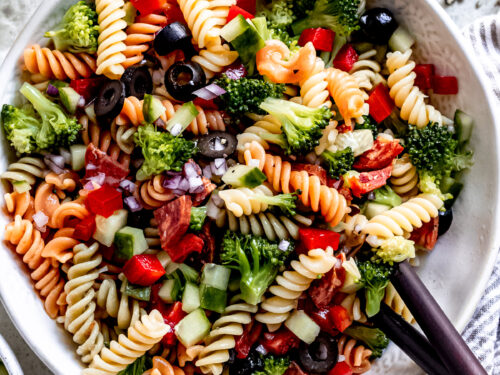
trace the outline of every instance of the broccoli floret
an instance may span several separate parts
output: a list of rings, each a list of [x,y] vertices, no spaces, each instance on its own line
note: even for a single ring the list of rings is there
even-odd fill
[[[237,80],[233,80],[223,75],[214,82],[227,92],[220,96],[221,106],[225,111],[232,115],[240,116],[248,112],[261,114],[265,114],[259,107],[262,102],[268,97],[277,98],[281,98],[285,89],[285,84],[276,84],[259,79],[246,78],[244,77]]]
[[[252,374],[254,375],[283,375],[290,366],[290,359],[287,357],[277,357],[270,354],[263,358],[264,362],[264,367],[263,371],[257,371]]]
[[[364,342],[372,351],[372,358],[379,358],[382,354],[383,350],[389,345],[389,341],[385,334],[380,329],[376,328],[372,328],[360,325],[352,325],[343,332],[348,335],[357,340]]]
[[[293,12],[297,19],[301,19],[306,17],[308,13],[308,12],[312,10],[316,1],[317,0],[294,0],[292,6]]]
[[[415,251],[414,242],[405,238],[401,236],[395,236],[390,238],[383,241],[379,248],[373,249],[376,253],[377,256],[385,262],[392,264],[395,262],[401,262],[407,259],[414,258],[415,256]]]
[[[261,16],[265,17],[267,22],[268,28],[273,29],[285,29],[295,21],[296,17],[294,13],[292,8],[293,4],[291,0],[271,0],[270,4],[262,1],[258,1],[257,5],[257,9],[256,16],[261,18]]]
[[[401,205],[402,201],[401,197],[395,193],[391,187],[386,185],[374,191],[375,197],[373,202],[386,205],[391,207],[395,207]]]
[[[322,135],[322,131],[328,124],[332,114],[330,110],[324,106],[317,108],[310,108],[293,102],[280,99],[266,98],[259,107],[277,118],[281,123],[282,130],[287,142],[287,147],[284,151],[289,154],[300,153],[306,153],[311,150],[317,145]]]
[[[167,132],[157,131],[153,125],[148,124],[139,127],[134,137],[136,145],[141,148],[144,159],[144,161],[136,176],[138,180],[143,180],[152,175],[161,173],[168,170],[177,171],[181,171],[182,167],[197,151],[194,142],[186,140],[181,136],[176,137]]]
[[[238,270],[241,275],[240,286],[241,296],[246,302],[254,305],[259,303],[263,295],[276,276],[279,269],[284,263],[293,249],[293,244],[291,243],[286,251],[279,250],[278,243],[269,241],[261,237],[248,235],[243,235],[227,231],[223,239],[222,246],[222,250],[220,256],[222,263],[233,269]]]
[[[201,230],[204,223],[207,215],[206,214],[207,210],[206,206],[201,206],[197,207],[193,207],[191,208],[189,229],[193,231],[199,231]]]
[[[97,50],[99,33],[98,16],[96,12],[90,5],[83,1],[80,1],[69,8],[63,18],[62,22],[56,30],[49,31],[45,33],[45,37],[52,38],[56,49],[62,51],[95,53]]]
[[[326,149],[321,155],[323,161],[327,166],[329,175],[333,178],[338,178],[342,175],[346,173],[351,169],[354,162],[354,155],[351,148],[347,147],[346,149],[340,150],[336,152],[332,152]]]
[[[295,35],[299,34],[304,30],[308,28],[316,28],[321,27],[328,28],[334,31],[337,35],[345,37],[349,36],[355,30],[359,29],[359,14],[360,0],[317,0],[312,10],[309,12],[307,17],[292,24],[292,29]]]
[[[376,123],[371,117],[372,116],[365,116],[367,115],[363,116],[364,122],[361,124],[356,123],[355,126],[355,130],[363,129],[367,129],[372,131],[374,141],[377,138],[378,134],[378,127]]]
[[[2,110],[2,117],[7,137],[18,153],[30,153],[42,150],[52,150],[61,147],[66,147],[76,142],[81,126],[75,118],[67,116],[61,107],[48,99],[37,89],[28,83],[24,83],[20,91],[29,101],[33,107],[28,105],[20,109],[10,106],[4,106]]]
[[[366,306],[366,313],[368,317],[372,317],[378,313],[380,309],[380,304],[384,296],[385,290],[389,282],[389,279],[393,271],[393,267],[385,263],[381,262],[377,263],[367,260],[358,263],[358,268],[360,272],[361,276],[360,284],[365,288]]]
[[[298,44],[299,36],[291,36],[287,30],[286,29],[278,28],[269,28],[269,39],[274,39],[279,40],[286,44],[288,47],[291,53],[297,52],[300,48]]]
[[[424,171],[419,173],[419,179],[418,188],[422,193],[431,194],[437,195],[441,200],[445,201],[453,198],[453,195],[449,193],[443,194],[439,188],[436,183],[436,177],[431,175],[430,173]]]
[[[288,193],[286,194],[278,194],[273,196],[269,196],[264,194],[256,194],[252,197],[259,202],[264,203],[270,206],[272,206],[280,210],[284,214],[290,216],[294,216],[296,213],[296,202],[297,196],[294,192],[293,194]]]

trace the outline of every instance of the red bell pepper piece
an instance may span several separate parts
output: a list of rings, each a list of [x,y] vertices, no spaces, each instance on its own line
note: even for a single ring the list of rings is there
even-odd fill
[[[310,304],[311,308],[307,310],[307,315],[313,319],[319,326],[321,330],[335,337],[338,333],[333,323],[329,313],[329,308],[327,307],[321,309],[317,309],[314,305]]]
[[[163,8],[162,7],[163,14],[167,17],[167,21],[166,23],[167,25],[175,22],[186,23],[184,16],[177,2],[174,2],[170,1],[172,2],[167,2]]]
[[[435,68],[433,64],[417,64],[413,71],[416,73],[415,84],[418,87],[422,90],[427,90],[432,88],[432,80],[435,72]]]
[[[279,330],[273,333],[267,332],[262,335],[259,341],[269,353],[280,356],[286,354],[289,350],[294,348],[298,348],[300,343],[300,339],[296,336],[289,330],[285,327],[283,327]]]
[[[73,234],[73,237],[79,240],[84,241],[88,241],[93,235],[95,231],[96,227],[95,219],[95,215],[91,215],[83,219],[75,226],[75,230]]]
[[[163,345],[168,347],[174,345],[177,341],[177,336],[176,338],[174,327],[187,315],[182,309],[182,303],[178,301],[169,306],[167,310],[162,313],[163,318],[165,323],[171,328],[165,335],[162,340]]]
[[[166,0],[131,0],[132,5],[139,11],[141,15],[147,15],[152,13],[163,9],[166,3]]]
[[[75,91],[85,98],[86,102],[88,102],[97,96],[99,90],[101,85],[104,81],[104,79],[100,78],[86,78],[71,80],[70,85]]]
[[[148,286],[153,284],[165,274],[165,270],[156,256],[151,254],[140,254],[134,256],[128,260],[123,269],[123,272],[130,283],[144,286]]]
[[[239,15],[241,15],[246,19],[250,19],[254,18],[254,15],[236,5],[232,5],[229,9],[228,15],[226,21],[226,23],[228,23],[232,20]]]
[[[237,0],[236,5],[242,9],[243,9],[249,13],[255,15],[256,11],[256,1],[254,0]]]
[[[118,191],[110,186],[105,185],[100,188],[89,192],[85,203],[88,209],[93,213],[97,215],[100,215],[106,218],[112,215],[115,211],[123,208],[122,194]]]
[[[355,50],[350,44],[345,44],[339,51],[335,57],[333,61],[333,66],[338,69],[348,72],[352,69],[353,65],[357,62],[359,57]]]
[[[344,361],[340,362],[338,362],[328,373],[328,375],[352,375],[353,373],[351,367]]]
[[[254,321],[244,327],[243,334],[235,338],[236,339],[235,346],[235,350],[237,354],[237,358],[243,359],[247,357],[250,351],[253,346],[258,340],[261,334],[262,330],[262,324]]]
[[[395,106],[394,102],[390,96],[388,90],[384,84],[380,83],[373,91],[370,95],[368,99],[369,109],[369,113],[377,123],[380,123],[390,115]]]
[[[348,181],[352,192],[358,198],[367,193],[372,191],[385,185],[387,180],[390,176],[392,171],[392,164],[387,167],[383,169],[369,172],[363,172],[358,176],[349,177]]]
[[[289,367],[284,374],[285,375],[308,375],[307,373],[302,370],[298,364],[294,361],[292,361]]]
[[[188,255],[194,252],[201,253],[204,243],[203,239],[196,235],[192,233],[188,233],[181,239],[179,243],[173,244],[173,246],[168,248],[167,251],[173,262],[180,263],[184,262]]]
[[[352,324],[352,320],[351,319],[348,311],[342,306],[338,305],[334,305],[329,308],[329,314],[332,321],[335,327],[338,331],[342,332]]]
[[[307,172],[309,176],[317,176],[320,180],[321,184],[325,185],[327,182],[327,174],[326,170],[322,167],[318,165],[302,163],[294,163],[292,166],[292,170],[295,171],[301,171],[305,170]]]
[[[448,95],[454,95],[458,94],[459,89],[458,88],[458,81],[456,77],[452,76],[440,76],[434,75],[432,82],[432,87],[435,94]]]
[[[377,137],[372,148],[361,155],[353,165],[356,170],[362,171],[375,170],[384,168],[391,164],[395,157],[399,155],[403,150],[404,148],[400,145],[398,140],[393,140],[391,141],[383,137]]]
[[[335,39],[335,32],[331,30],[322,28],[310,28],[304,30],[301,34],[298,43],[301,47],[310,42],[312,43],[316,50],[321,51],[332,51],[334,39]]]
[[[318,229],[314,228],[299,228],[299,235],[301,242],[306,246],[307,250],[318,249],[325,249],[330,246],[334,251],[337,250],[339,242],[340,234],[329,230]]]
[[[214,99],[210,100],[208,100],[197,97],[193,101],[194,104],[199,106],[203,108],[204,109],[209,109],[218,110],[218,106],[217,105],[214,101]]]
[[[424,223],[420,228],[415,228],[412,232],[410,238],[415,244],[428,250],[432,250],[436,243],[438,237],[439,221],[439,217],[431,219],[428,223]]]

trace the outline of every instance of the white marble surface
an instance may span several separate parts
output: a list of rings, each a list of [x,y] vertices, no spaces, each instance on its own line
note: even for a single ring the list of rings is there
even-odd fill
[[[10,46],[14,41],[16,37],[22,30],[24,25],[37,7],[44,0],[0,0],[0,63],[2,62]],[[0,332],[8,342],[17,356],[26,375],[49,375],[51,373],[41,361],[36,357],[23,340],[11,322],[3,306],[0,303]],[[500,9],[500,0],[439,0],[443,2],[446,1],[449,5],[444,7],[456,23],[461,27],[484,15],[496,14]]]

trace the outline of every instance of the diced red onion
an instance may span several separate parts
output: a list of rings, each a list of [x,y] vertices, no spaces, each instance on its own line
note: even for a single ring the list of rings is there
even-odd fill
[[[188,191],[190,187],[189,181],[187,179],[183,178],[179,184],[178,189],[179,190],[184,191],[184,193]]]
[[[199,174],[195,167],[194,163],[188,162],[183,165],[183,173],[185,177],[189,179],[190,178],[199,176]]]
[[[370,200],[375,200],[375,194],[372,190],[372,192],[369,192],[367,196],[367,199]]]
[[[164,72],[163,72],[159,70],[154,70],[152,74],[152,79],[155,86],[163,84],[164,80],[164,76],[165,76]]]
[[[54,162],[50,157],[49,159],[48,155],[44,157],[44,161],[51,171],[57,174],[61,174],[64,173],[64,168],[63,170],[64,164],[64,160],[61,156],[62,162],[62,167],[58,166],[59,162],[58,163]]]
[[[206,212],[208,217],[215,220],[216,219],[217,219],[220,212],[220,208],[216,206],[213,200],[209,200],[207,204],[207,210]]]
[[[84,185],[84,189],[88,191],[91,191],[95,189],[95,186],[93,182],[91,181],[89,181]]]
[[[224,205],[224,201],[222,200],[218,194],[219,193],[213,193],[211,197],[210,201],[214,201],[212,202],[218,207],[222,207]]]
[[[132,196],[131,196],[124,198],[124,201],[132,212],[135,212],[140,210],[143,208],[141,204]]]
[[[211,162],[211,166],[213,163],[213,166],[212,171],[214,175],[221,176],[227,171],[227,167],[226,160],[223,158],[218,158]]]
[[[54,164],[60,168],[64,168],[65,163],[64,159],[65,158],[60,155],[49,154],[45,155],[44,160],[45,162],[48,160],[52,161]]]
[[[65,164],[71,164],[71,154],[67,149],[61,148],[59,150],[61,156],[63,157]]]
[[[225,90],[216,84],[214,83],[197,90],[193,92],[193,94],[205,100],[211,100],[216,98],[217,97],[226,93],[226,90]]]
[[[186,194],[186,191],[184,190],[175,189],[170,191],[172,192],[172,193],[177,196],[181,196]]]
[[[85,98],[82,96],[81,95],[78,101],[77,106],[80,108],[84,108],[86,104]]]
[[[258,345],[255,349],[259,354],[263,355],[267,355],[268,351],[266,349],[263,345]]]
[[[224,158],[218,158],[214,159],[214,164],[216,168],[220,168],[221,167],[225,164],[226,164],[226,159]]]
[[[154,123],[155,126],[162,128],[166,128],[166,124],[160,116]]]
[[[206,165],[203,169],[203,176],[209,179],[211,179],[212,175],[211,167],[209,163],[208,165]]]
[[[173,177],[164,179],[163,183],[163,187],[164,187],[171,190],[178,189],[182,179],[183,179],[181,175],[180,174]]]
[[[183,173],[182,171],[178,172],[179,171],[167,171],[165,172],[166,176],[170,177],[181,176],[182,178]]]
[[[120,182],[119,186],[126,191],[130,193],[131,193],[135,192],[136,188],[136,186],[132,181],[125,179]]]
[[[97,168],[97,166],[91,163],[90,163],[86,165],[86,169],[87,171],[96,170]]]
[[[278,248],[282,251],[287,251],[289,247],[290,243],[289,241],[283,239],[283,241],[282,239],[278,245]]]
[[[202,191],[203,189],[203,182],[200,176],[195,176],[197,177],[192,177],[188,179],[189,185],[189,193],[198,193]]]
[[[213,149],[216,151],[221,151],[225,148],[221,141],[220,137],[215,137],[215,140]]]
[[[98,174],[94,176],[88,178],[88,180],[89,180],[96,183],[101,186],[104,184],[106,177],[106,176],[104,173],[100,172],[98,172]]]
[[[58,96],[59,94],[59,89],[53,85],[49,83],[46,90],[47,95],[54,97]]]
[[[243,64],[239,63],[234,63],[228,67],[224,72],[224,73],[228,78],[233,80],[237,80],[247,75],[247,72]]]
[[[46,228],[46,224],[48,223],[48,216],[46,215],[41,211],[37,211],[32,217],[33,220],[37,229],[42,232],[45,232]]]

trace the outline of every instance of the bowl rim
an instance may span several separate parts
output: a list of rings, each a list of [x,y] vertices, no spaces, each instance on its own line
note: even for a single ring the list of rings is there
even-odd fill
[[[494,120],[494,129],[496,145],[496,162],[500,170],[500,117],[495,115],[500,112],[494,104],[498,102],[493,98],[493,91],[489,84],[484,70],[477,60],[473,58],[474,51],[470,43],[465,39],[457,25],[436,0],[422,0],[428,5],[444,24],[470,65],[473,69],[475,77],[478,81],[487,99],[486,104]],[[463,331],[472,317],[483,294],[494,267],[500,247],[500,231],[495,231],[489,235],[491,245],[485,258],[486,263],[472,290],[472,296],[457,320],[452,322],[459,332]],[[50,371],[58,371],[52,365],[53,359],[46,356],[37,349],[34,344],[29,341],[26,333],[21,329],[22,323],[11,310],[0,293],[0,299],[13,324],[25,342]],[[16,52],[21,46],[26,46],[31,38],[30,33],[20,33],[14,41],[0,67],[0,77],[5,77],[13,65],[18,61],[20,56]],[[25,24],[25,28],[29,24],[31,29],[41,25],[59,3],[70,2],[67,0],[43,0]],[[498,228],[500,224],[500,212],[495,209],[493,228]],[[500,187],[500,173],[497,173],[496,187]],[[497,193],[497,206],[500,200],[500,193]],[[3,92],[0,88],[0,98]],[[0,349],[2,338],[0,334]]]
[[[3,363],[8,372],[9,375],[23,375],[23,372],[17,358],[7,342],[4,337],[0,334],[0,359]]]

